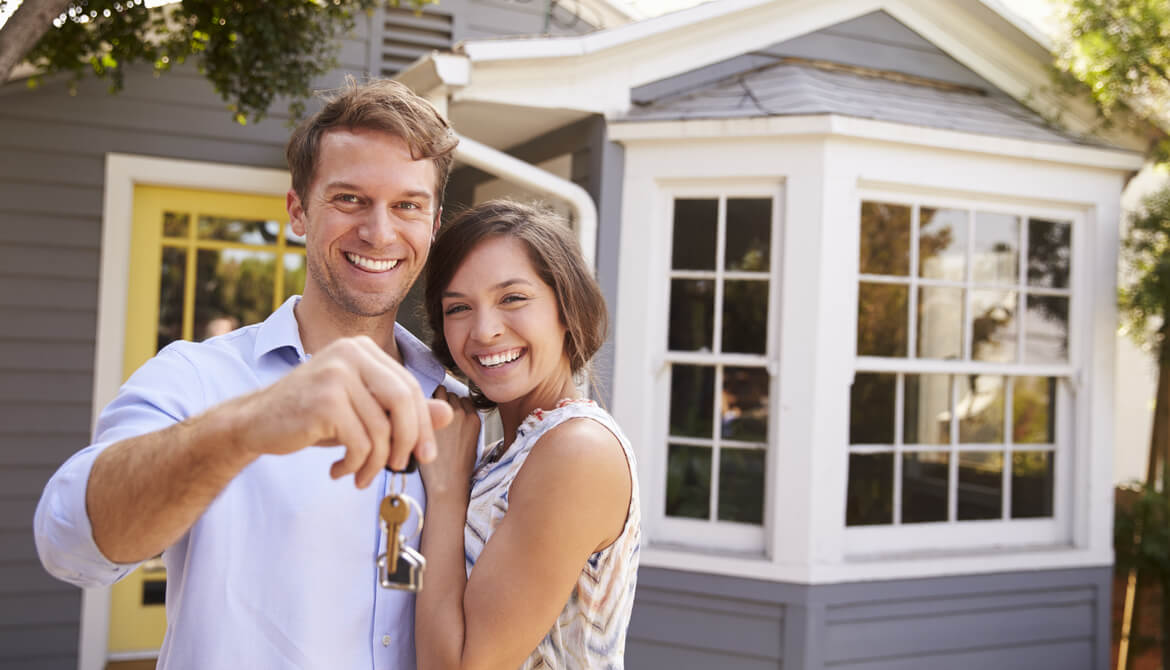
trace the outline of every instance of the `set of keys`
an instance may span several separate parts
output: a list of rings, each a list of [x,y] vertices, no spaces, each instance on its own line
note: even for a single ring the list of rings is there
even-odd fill
[[[380,519],[386,539],[386,551],[377,558],[379,582],[383,588],[403,590],[416,593],[422,589],[426,560],[422,554],[408,545],[408,541],[421,533],[424,519],[421,508],[417,501],[406,494],[406,473],[413,472],[416,466],[412,455],[410,464],[404,472],[396,472],[387,467],[392,481],[397,477],[401,487],[384,498],[380,506]],[[419,516],[416,531],[409,538],[403,535],[402,528],[410,518],[412,511]]]

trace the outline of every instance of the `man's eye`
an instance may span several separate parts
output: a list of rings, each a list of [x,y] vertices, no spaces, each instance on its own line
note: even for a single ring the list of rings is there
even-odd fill
[[[401,202],[398,206],[405,209],[413,209],[417,210],[422,208],[416,203],[406,201],[408,202]]]
[[[354,194],[345,193],[335,196],[335,200],[345,203],[351,204],[355,204],[359,202],[359,197]]]

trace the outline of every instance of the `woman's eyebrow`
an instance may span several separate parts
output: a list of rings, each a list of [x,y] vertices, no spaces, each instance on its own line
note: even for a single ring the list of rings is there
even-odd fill
[[[498,283],[489,289],[496,290],[519,284],[531,286],[532,282],[523,278],[511,278]],[[466,297],[464,294],[452,291],[444,291],[441,296],[443,298],[461,298]]]

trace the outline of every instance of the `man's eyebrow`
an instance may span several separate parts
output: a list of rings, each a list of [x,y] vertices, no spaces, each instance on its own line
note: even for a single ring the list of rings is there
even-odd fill
[[[488,288],[493,290],[497,290],[520,284],[532,286],[532,282],[523,278],[512,278],[500,282]],[[441,296],[443,298],[462,298],[466,297],[464,294],[452,291],[444,291]]]

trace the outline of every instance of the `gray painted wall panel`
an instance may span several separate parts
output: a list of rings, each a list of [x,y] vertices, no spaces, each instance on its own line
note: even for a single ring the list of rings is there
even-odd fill
[[[736,654],[716,653],[697,647],[683,647],[672,645],[665,645],[632,639],[628,641],[625,659],[627,669],[632,670],[777,670],[778,666],[775,660]]]
[[[65,311],[54,309],[8,308],[0,308],[0,338],[37,339],[60,341],[78,341],[93,342],[96,325],[96,312],[91,310]]]
[[[6,467],[36,465],[49,465],[58,466],[78,450],[78,444],[85,445],[89,440],[88,425],[75,433],[64,432],[51,435],[36,435],[0,432],[0,467]],[[20,540],[31,543],[31,537],[24,537]]]
[[[954,670],[962,669],[989,670],[1105,670],[1104,666],[1093,665],[1091,643],[1083,639],[1032,646],[998,646],[992,649],[959,650],[944,654],[933,654],[891,659],[876,659],[860,663],[826,664],[825,668],[840,668],[847,670]]]
[[[69,279],[91,279],[99,270],[99,253],[97,249],[63,248],[52,248],[28,246],[2,246],[0,250],[0,276],[18,276],[32,278],[48,278],[57,277]]]
[[[97,249],[101,247],[100,215],[74,216],[65,216],[25,213],[0,213],[0,244],[35,245],[47,244],[63,248],[79,247]],[[0,153],[8,153],[0,148]]]
[[[0,491],[4,492],[5,497],[11,496],[15,497],[26,496],[34,501],[38,498],[45,484],[55,471],[56,466],[36,466],[11,467],[0,470]]]
[[[74,405],[38,403],[22,403],[6,402],[0,405],[0,436],[3,440],[5,450],[19,448],[19,440],[14,436],[59,435],[76,436],[79,432],[89,434],[91,409],[88,403]],[[4,506],[0,504],[0,528],[5,517]],[[86,445],[87,441],[74,445],[73,452]],[[31,524],[32,508],[26,510]]]
[[[778,605],[699,597],[679,598],[669,592],[657,592],[652,589],[640,589],[632,619],[629,636],[642,642],[699,648],[727,655],[742,654],[778,662],[782,655],[783,623],[782,608]]]
[[[61,343],[46,343],[34,340],[7,340],[0,350],[0,371],[21,371],[26,370],[49,371],[69,371],[86,370],[93,364],[94,348],[92,344]]]
[[[49,403],[61,403],[84,404],[90,401],[93,379],[90,373],[71,371],[54,371],[16,372],[0,370],[0,402],[9,401],[25,402],[42,401]],[[7,490],[0,484],[0,491]]]
[[[76,623],[80,617],[79,611],[70,609],[80,607],[80,591],[68,593],[43,596],[9,596],[0,598],[0,625],[27,624],[35,625]]]
[[[65,309],[80,310],[90,308],[98,297],[98,283],[92,276],[74,279],[53,278],[49,282],[48,272],[42,272],[39,276],[13,277],[0,275],[0,307],[38,307],[51,306]],[[67,251],[69,247],[60,247],[57,251],[62,252]],[[0,362],[5,358],[0,353]],[[12,249],[16,247],[6,247]]]
[[[75,654],[64,655],[56,654],[54,655],[41,655],[20,659],[6,659],[0,658],[0,670],[74,670],[77,666]]]

